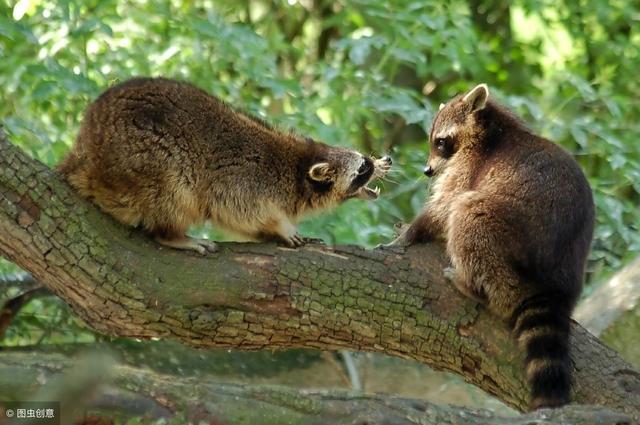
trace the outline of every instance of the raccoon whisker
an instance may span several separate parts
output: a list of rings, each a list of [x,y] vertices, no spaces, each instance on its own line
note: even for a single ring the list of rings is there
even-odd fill
[[[398,184],[400,183],[396,180],[394,180],[386,176],[385,177],[381,177],[380,180],[387,182],[389,182],[394,184]]]

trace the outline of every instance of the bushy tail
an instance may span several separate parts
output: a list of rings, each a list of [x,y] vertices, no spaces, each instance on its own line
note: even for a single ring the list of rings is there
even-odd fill
[[[571,361],[569,351],[570,316],[571,309],[561,297],[547,296],[535,296],[524,301],[513,313],[511,323],[514,334],[521,348],[526,354],[525,362],[527,379],[531,387],[530,408],[533,410],[544,407],[557,407],[569,403],[571,387]]]

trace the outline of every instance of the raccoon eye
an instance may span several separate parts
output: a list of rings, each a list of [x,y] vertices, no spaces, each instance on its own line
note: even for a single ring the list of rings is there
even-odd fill
[[[445,150],[446,146],[447,139],[445,138],[437,138],[435,141],[435,147],[438,151],[442,151],[441,152]]]

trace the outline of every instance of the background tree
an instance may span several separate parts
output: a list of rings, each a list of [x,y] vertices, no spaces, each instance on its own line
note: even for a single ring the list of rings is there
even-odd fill
[[[375,203],[350,202],[332,213],[305,222],[301,229],[304,234],[322,238],[328,243],[353,243],[369,247],[392,238],[394,222],[411,219],[424,201],[427,183],[419,173],[426,158],[426,135],[433,112],[441,102],[479,82],[487,82],[497,96],[524,117],[536,131],[557,141],[574,153],[592,183],[598,208],[596,234],[590,261],[586,295],[640,252],[640,144],[636,143],[640,128],[640,89],[638,79],[640,33],[633,21],[640,11],[638,2],[608,2],[592,0],[524,1],[507,2],[491,0],[441,2],[433,1],[347,1],[304,0],[186,1],[176,0],[121,2],[113,0],[69,1],[25,0],[16,1],[0,0],[0,84],[3,88],[0,119],[12,142],[51,167],[64,155],[75,137],[84,107],[110,84],[134,75],[160,75],[188,80],[225,100],[277,124],[334,144],[353,146],[370,153],[392,153],[398,170],[384,186],[382,198]],[[61,345],[113,340],[93,332],[72,314],[64,303],[20,279],[7,278],[0,288],[4,300],[14,300],[23,293],[21,310],[4,329],[3,347]],[[389,380],[371,378],[366,389],[386,391]],[[361,373],[380,359],[361,355],[357,363]],[[17,269],[9,262],[0,262],[0,274],[16,273]],[[483,406],[486,401],[474,395],[466,400]],[[208,227],[193,230],[194,234],[211,233]],[[407,395],[421,396],[426,388],[422,387]],[[450,381],[438,381],[451,394]],[[261,356],[256,364],[270,364]],[[329,355],[322,364],[335,360]]]

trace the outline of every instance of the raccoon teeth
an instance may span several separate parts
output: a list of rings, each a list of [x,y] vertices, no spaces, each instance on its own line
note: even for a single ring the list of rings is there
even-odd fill
[[[376,186],[377,187],[371,188],[366,186],[362,188],[362,193],[366,195],[369,199],[375,199],[379,196],[380,192],[380,188]]]

